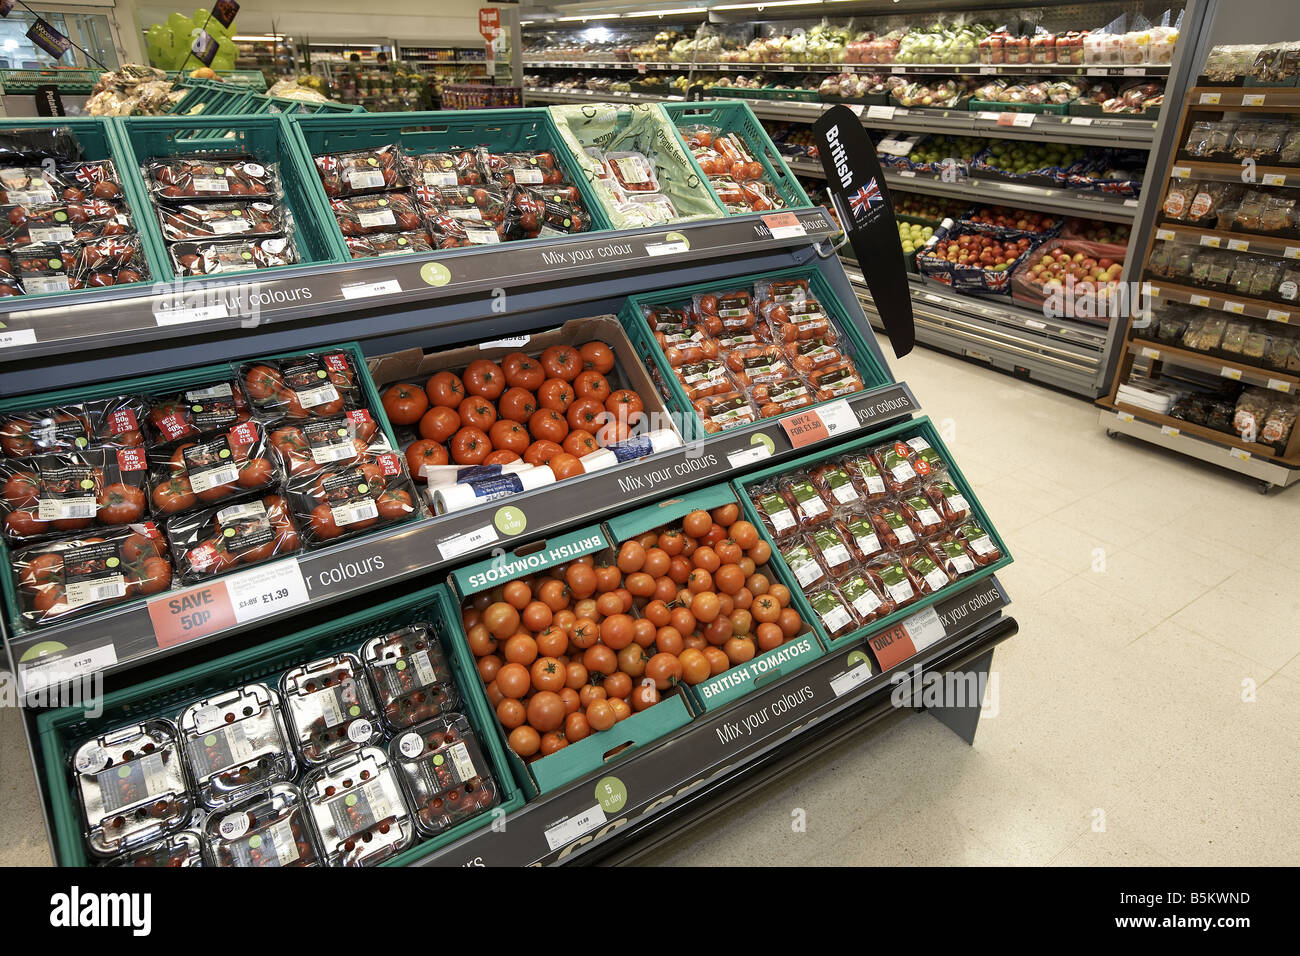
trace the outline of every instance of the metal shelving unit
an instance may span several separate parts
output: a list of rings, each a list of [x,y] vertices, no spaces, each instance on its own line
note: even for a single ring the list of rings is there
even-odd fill
[[[819,73],[845,72],[882,73],[904,76],[1055,76],[1122,79],[1143,76],[1164,80],[1166,104],[1157,117],[1026,115],[1007,112],[901,108],[890,106],[851,106],[867,128],[900,132],[976,136],[1141,150],[1148,152],[1144,180],[1154,183],[1174,153],[1179,111],[1168,104],[1181,103],[1208,46],[1208,26],[1218,0],[1189,0],[1184,8],[1179,42],[1170,65],[1082,66],[959,64],[856,64],[722,63],[713,62],[624,64],[595,61],[531,60],[525,68],[608,70],[674,70],[691,74],[716,72]],[[1006,296],[963,296],[918,281],[912,289],[918,341],[1093,398],[1104,393],[1122,353],[1122,322],[1107,328],[1047,318],[1015,304]],[[1030,186],[996,179],[956,177],[888,170],[885,178],[891,189],[980,203],[992,203],[1128,224],[1134,237],[1145,234],[1156,219],[1156,195],[1148,188],[1140,198],[1123,198],[1106,193]],[[834,104],[775,99],[745,99],[759,119],[810,124]],[[534,102],[649,101],[666,98],[649,94],[606,94],[538,89],[527,94]],[[818,160],[786,157],[792,172],[814,178],[825,177]],[[1127,259],[1120,281],[1131,283],[1142,279],[1136,244]],[[1294,171],[1260,169],[1275,184],[1300,182]],[[776,15],[790,20],[808,16],[796,6]],[[1251,92],[1227,91],[1224,109]],[[1292,101],[1276,95],[1267,106],[1288,110]],[[944,10],[978,9],[978,4],[945,3]],[[1220,174],[1240,180],[1240,167],[1224,167]],[[1198,175],[1205,164],[1190,164]]]

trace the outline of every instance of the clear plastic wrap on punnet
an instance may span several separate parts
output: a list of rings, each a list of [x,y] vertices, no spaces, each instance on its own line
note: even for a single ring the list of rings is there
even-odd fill
[[[584,171],[604,209],[616,229],[640,228],[663,220],[647,215],[639,204],[628,203],[628,196],[656,193],[669,199],[676,213],[672,223],[722,217],[722,213],[699,174],[688,152],[683,148],[671,121],[656,104],[586,104],[554,106],[548,108],[563,140]]]

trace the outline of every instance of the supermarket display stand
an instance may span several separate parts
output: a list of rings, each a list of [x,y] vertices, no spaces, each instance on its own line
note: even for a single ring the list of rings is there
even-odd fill
[[[1150,77],[1166,82],[1166,101],[1157,118],[1066,116],[968,110],[910,109],[888,105],[853,105],[865,126],[872,129],[964,135],[1117,147],[1147,151],[1145,182],[1155,183],[1172,156],[1180,119],[1177,105],[1194,80],[1194,65],[1203,61],[1218,0],[1188,0],[1183,9],[1179,41],[1170,64],[1061,66],[1026,64],[719,63],[715,62],[619,63],[597,60],[524,60],[524,69],[678,70],[690,74],[715,72],[886,73],[904,76],[1061,76],[1088,79]],[[1026,308],[1001,295],[972,296],[952,293],[946,285],[910,276],[917,340],[931,347],[1093,399],[1105,393],[1124,351],[1123,325],[1045,318],[1039,310]],[[886,179],[892,189],[980,203],[994,203],[1128,224],[1134,236],[1143,234],[1156,218],[1156,193],[1147,188],[1137,200],[1067,189],[1049,189],[987,179],[952,179],[887,170]],[[746,99],[759,119],[810,124],[834,103]],[[682,99],[675,95],[595,93],[587,90],[557,91],[529,89],[526,101],[540,103],[577,103],[603,99],[653,102]],[[825,175],[816,160],[788,160],[792,172],[820,179]],[[1130,253],[1120,279],[1127,283],[1139,281],[1142,259]],[[800,19],[810,15],[798,7],[764,13],[763,19]],[[932,4],[934,11],[980,10],[988,4],[960,3]],[[864,285],[858,291],[875,328],[884,329]],[[1048,4],[1044,10],[1081,13],[1080,5]]]
[[[1156,378],[1170,366],[1293,395],[1300,386],[1300,376],[1156,342],[1150,330],[1136,326],[1131,319],[1124,323],[1109,393],[1098,399],[1100,423],[1111,437],[1123,434],[1238,472],[1256,480],[1262,493],[1300,481],[1300,438],[1294,429],[1287,447],[1282,450],[1119,401],[1118,390],[1136,369],[1144,367],[1149,378]],[[1194,242],[1203,248],[1300,260],[1300,240],[1172,224],[1154,226],[1140,260],[1150,300],[1181,303],[1270,322],[1289,323],[1300,314],[1300,308],[1276,301],[1241,296],[1170,281],[1150,272],[1146,265],[1161,242]],[[1293,87],[1199,87],[1189,89],[1176,129],[1177,143],[1185,143],[1192,123],[1205,113],[1300,114],[1300,91]],[[1148,190],[1163,205],[1171,184],[1189,179],[1240,184],[1244,171],[1241,164],[1173,159],[1158,191]],[[1300,176],[1294,168],[1256,166],[1253,181],[1264,186],[1299,186]]]
[[[157,286],[145,293],[111,289],[77,294],[72,303],[11,300],[0,317],[0,393],[6,396],[171,367],[359,339],[368,353],[509,335],[616,310],[630,293],[699,281],[720,281],[761,270],[800,265],[819,269],[882,364],[886,364],[831,244],[838,230],[819,207],[770,224],[757,214],[654,230],[577,236],[502,249],[278,270],[247,285],[229,281]],[[894,382],[842,399],[838,421],[820,441],[794,443],[778,419],[766,419],[596,475],[510,498],[508,504],[524,518],[522,526],[504,527],[495,520],[504,502],[415,522],[175,591],[80,620],[14,634],[3,624],[10,665],[24,691],[47,691],[97,673],[107,691],[264,639],[297,615],[354,611],[406,586],[405,582],[489,555],[505,541],[511,549],[631,506],[737,476],[748,470],[906,420],[921,409],[905,382]],[[617,762],[616,771],[637,814],[634,827],[608,824],[588,833],[579,817],[595,803],[591,781],[581,781],[526,805],[506,821],[504,844],[490,827],[421,861],[445,864],[488,858],[498,864],[597,860],[659,838],[661,819],[676,827],[709,811],[713,800],[741,795],[780,766],[791,768],[834,741],[871,728],[887,713],[912,711],[892,705],[890,675],[870,674],[869,642],[911,640],[919,653],[894,671],[922,663],[930,670],[987,669],[988,648],[1016,632],[1015,620],[1001,616],[1008,599],[992,576],[957,588],[936,605],[687,726],[686,731]],[[236,621],[197,619],[197,599],[223,599],[243,607],[277,592],[291,595]],[[759,740],[741,747],[721,728],[768,706],[780,710]],[[24,726],[35,769],[43,765],[33,708],[25,708]],[[955,718],[969,740],[976,720],[969,711]],[[597,249],[617,249],[598,266],[583,260]],[[246,307],[251,294],[268,300],[253,313]],[[509,310],[493,305],[504,285]]]
[[[894,628],[914,633],[919,653],[888,671],[872,675],[866,665],[866,644],[881,637],[873,634],[861,644],[831,654],[718,710],[705,714],[663,740],[560,789],[541,795],[520,809],[420,859],[419,866],[516,866],[629,862],[655,846],[671,842],[684,830],[841,742],[883,729],[888,720],[924,709],[926,675],[956,674],[963,684],[979,689],[962,706],[930,711],[969,744],[973,739],[995,645],[1017,633],[1018,622],[1002,613],[1009,600],[995,577],[974,583]],[[934,642],[921,646],[921,633],[928,632]]]

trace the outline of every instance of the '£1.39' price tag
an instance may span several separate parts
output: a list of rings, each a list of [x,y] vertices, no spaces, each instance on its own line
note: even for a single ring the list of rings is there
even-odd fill
[[[160,596],[148,602],[148,611],[159,647],[166,648],[180,644],[305,604],[308,600],[306,585],[296,558],[287,558],[190,588]]]

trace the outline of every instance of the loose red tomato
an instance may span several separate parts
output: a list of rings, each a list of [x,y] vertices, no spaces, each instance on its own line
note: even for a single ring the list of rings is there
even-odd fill
[[[538,401],[533,392],[524,387],[514,386],[504,392],[498,402],[498,409],[501,418],[527,424],[528,419],[539,409]]]
[[[581,357],[577,350],[570,346],[564,345],[555,345],[544,350],[541,356],[541,365],[549,377],[562,379],[567,382],[572,382],[582,370],[582,362]]]
[[[559,378],[552,378],[546,380],[538,389],[538,400],[541,408],[551,408],[564,414],[576,398],[576,394],[569,382]]]
[[[146,501],[144,492],[140,488],[130,485],[118,483],[105,486],[97,497],[97,517],[100,523],[113,525],[133,523],[140,520],[144,513]]]
[[[467,465],[480,464],[483,460],[492,450],[491,442],[487,434],[480,429],[469,426],[464,426],[452,438],[450,451],[452,460],[459,465]]]
[[[579,398],[592,398],[603,404],[612,392],[608,381],[604,375],[593,370],[580,372],[573,382],[575,392]]]
[[[425,465],[435,466],[449,464],[449,459],[447,451],[443,444],[435,440],[425,439],[413,443],[406,449],[406,458],[409,472],[417,481],[424,482],[425,480],[420,469]]]
[[[520,456],[527,448],[531,441],[528,429],[516,421],[503,419],[494,423],[489,430],[489,438],[494,449],[510,451]]]
[[[579,458],[598,450],[599,446],[591,432],[581,429],[574,429],[569,432],[562,444],[565,452]]]
[[[608,375],[615,365],[615,357],[611,348],[603,342],[593,341],[580,346],[579,351],[584,370],[593,370],[603,375]]]
[[[583,474],[585,470],[580,460],[574,455],[570,453],[562,453],[551,458],[547,463],[558,481]]]
[[[611,393],[605,401],[605,407],[614,414],[623,417],[625,421],[631,421],[631,414],[644,411],[644,404],[637,392],[629,389],[621,389]]]
[[[567,421],[571,429],[580,430],[595,434],[608,418],[604,404],[593,398],[580,398],[573,402],[567,413]]]
[[[471,395],[464,399],[457,410],[462,426],[473,427],[486,432],[496,420],[496,411],[491,401],[481,396]]]
[[[530,390],[535,390],[542,384],[546,377],[544,370],[539,362],[520,352],[516,352],[508,355],[502,360],[501,365],[508,387],[519,387]]]
[[[439,442],[444,442],[451,438],[462,425],[461,417],[456,410],[443,406],[434,406],[425,413],[420,420],[418,429],[422,438],[429,439]]]
[[[527,463],[537,466],[546,464],[557,455],[564,453],[562,447],[554,441],[544,440],[539,440],[532,443],[523,454],[523,458]]]
[[[569,425],[564,415],[553,409],[540,409],[531,416],[528,423],[528,430],[535,439],[559,443],[565,438],[569,430]]]
[[[521,455],[515,452],[504,449],[497,449],[484,458],[483,464],[490,465],[498,465],[507,464],[521,460]]]
[[[391,422],[396,425],[412,425],[417,423],[429,407],[429,399],[424,389],[410,383],[397,383],[386,389],[382,397],[383,407]]]
[[[494,363],[483,358],[469,364],[465,371],[463,380],[465,391],[470,395],[476,395],[493,400],[499,398],[505,389],[505,378],[502,369]]]
[[[462,380],[454,373],[450,371],[441,371],[432,376],[426,383],[425,389],[428,399],[432,405],[456,409],[465,396],[465,389]]]

